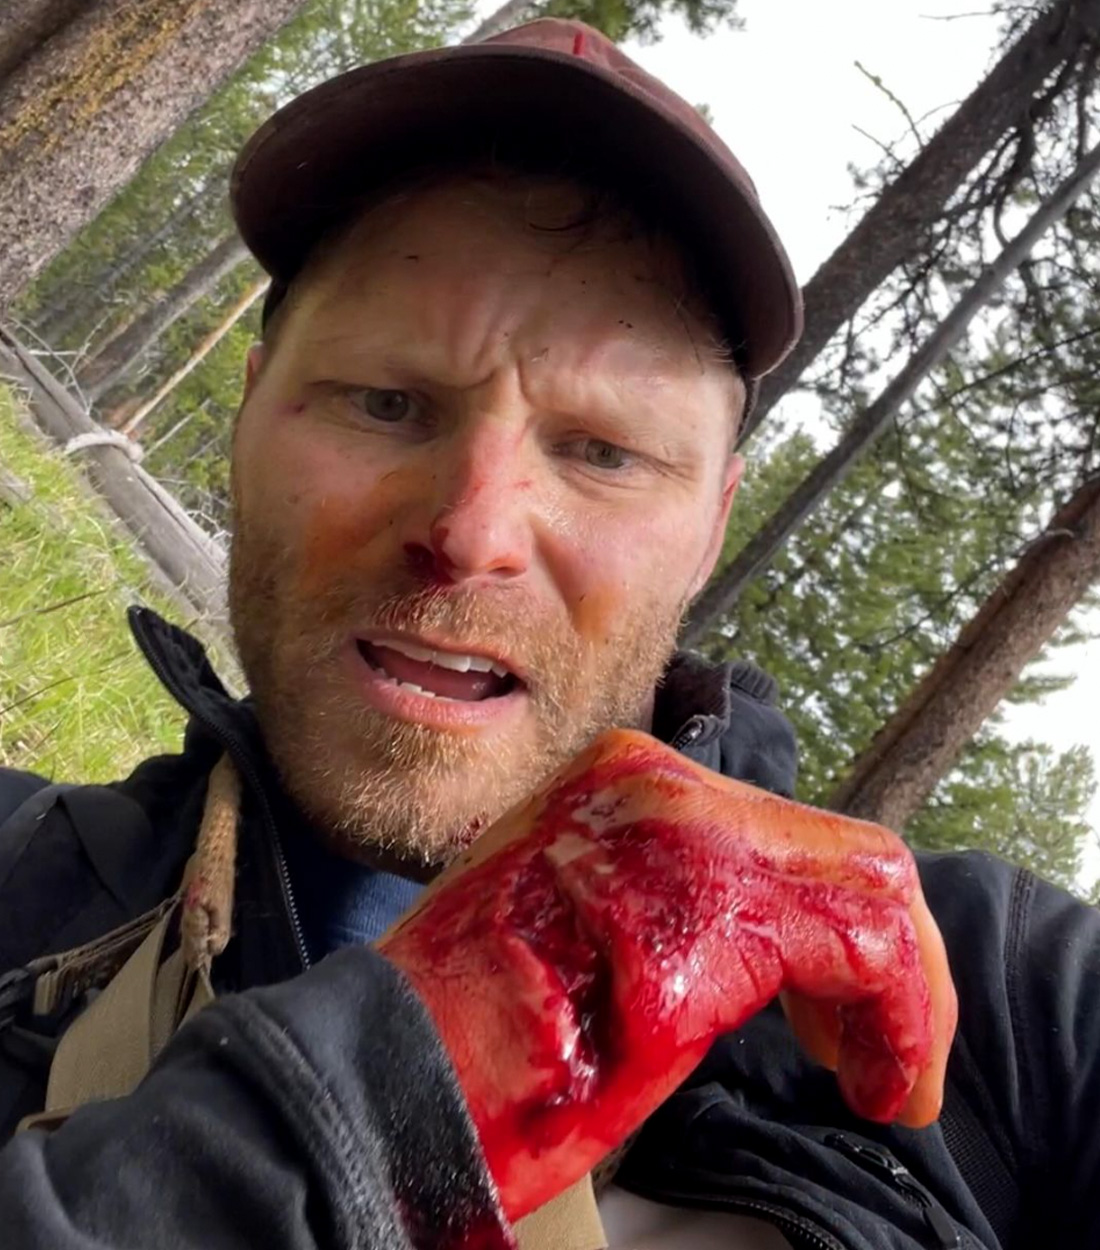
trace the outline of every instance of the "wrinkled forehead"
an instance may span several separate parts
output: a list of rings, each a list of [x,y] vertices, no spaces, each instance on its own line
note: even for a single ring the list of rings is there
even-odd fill
[[[342,291],[362,289],[381,260],[419,258],[421,252],[498,244],[513,251],[521,247],[536,267],[573,262],[596,267],[602,278],[644,283],[658,292],[679,323],[690,317],[698,347],[709,357],[728,361],[729,354],[687,254],[670,235],[609,192],[563,176],[467,172],[425,177],[366,204],[314,249],[279,312],[306,302],[314,309]]]

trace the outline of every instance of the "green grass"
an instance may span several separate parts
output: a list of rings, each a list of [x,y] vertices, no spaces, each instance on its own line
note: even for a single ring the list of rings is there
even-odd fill
[[[100,782],[124,777],[139,760],[155,753],[179,750],[186,716],[160,685],[135,646],[124,618],[127,603],[142,602],[185,626],[179,609],[154,587],[144,564],[121,531],[83,487],[73,466],[17,424],[12,393],[0,385],[0,468],[22,480],[34,491],[28,501],[11,506],[0,500],[0,765],[26,768],[56,780]]]

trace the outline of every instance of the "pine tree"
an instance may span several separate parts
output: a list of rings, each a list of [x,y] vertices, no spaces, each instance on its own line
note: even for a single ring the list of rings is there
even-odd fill
[[[1096,768],[1089,750],[1083,745],[1058,754],[1045,744],[1029,743],[1013,746],[983,735],[972,749],[972,761],[963,773],[944,780],[907,826],[906,837],[913,846],[932,851],[980,849],[1020,865],[1066,889],[1078,891],[1085,848],[1096,836],[1083,815],[1097,790]]]
[[[177,282],[141,314],[113,336],[77,373],[77,381],[89,402],[95,402],[131,371],[145,351],[199,300],[207,296],[223,277],[245,261],[249,254],[243,243],[234,233],[221,240]]]
[[[973,617],[873,738],[829,799],[829,807],[900,829],[911,817],[959,757],[963,749],[1019,679],[1025,666],[1040,653],[1092,587],[1100,585],[1100,476],[1086,481],[1052,518],[1045,530],[1028,545],[1019,561],[995,587]]]
[[[0,86],[0,233],[6,242],[0,252],[0,309],[6,306],[62,247],[133,176],[142,161],[253,51],[295,12],[302,0],[239,0],[230,7],[201,0],[93,0],[58,28],[23,45],[23,56]]]

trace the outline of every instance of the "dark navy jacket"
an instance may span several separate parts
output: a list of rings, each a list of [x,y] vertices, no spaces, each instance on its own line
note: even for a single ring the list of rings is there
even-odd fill
[[[452,1070],[426,1015],[397,972],[367,947],[341,951],[308,970],[279,837],[298,817],[282,794],[263,749],[249,704],[228,697],[196,642],[147,611],[136,610],[131,625],[153,669],[192,716],[182,754],[146,760],[124,783],[58,789],[29,774],[0,771],[0,972],[97,936],[152,906],[175,889],[193,844],[209,771],[222,750],[230,751],[244,780],[234,940],[217,966],[222,997],[181,1031],[134,1095],[83,1109],[56,1131],[18,1133],[0,1153],[0,1245],[4,1250],[163,1247],[488,1247],[505,1244],[501,1217]],[[1100,1246],[1100,916],[1067,895],[987,856],[922,856],[923,888],[944,934],[961,1003],[960,1032],[949,1067],[944,1116],[921,1132],[868,1125],[846,1111],[831,1075],[804,1058],[776,1007],[719,1041],[691,1080],[650,1119],[620,1168],[617,1183],[653,1199],[757,1214],[777,1224],[795,1246],[827,1250]],[[658,693],[653,730],[694,760],[784,794],[794,786],[794,742],[769,679],[748,665],[713,666],[678,655]],[[17,1027],[0,1028],[0,1142],[42,1102],[48,1042]]]

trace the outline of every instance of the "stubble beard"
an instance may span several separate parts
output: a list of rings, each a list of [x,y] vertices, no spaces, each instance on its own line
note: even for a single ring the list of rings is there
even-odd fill
[[[593,643],[580,638],[563,607],[557,613],[519,585],[476,591],[427,588],[405,568],[381,576],[350,570],[310,602],[295,601],[295,561],[278,543],[237,519],[231,548],[229,590],[231,620],[242,666],[249,683],[265,744],[287,792],[322,838],[342,854],[369,862],[378,855],[428,869],[444,866],[500,815],[525,798],[604,729],[643,726],[654,688],[672,651],[685,603],[631,605],[620,629]],[[367,705],[349,674],[346,653],[350,637],[391,631],[445,637],[465,646],[514,656],[527,674],[530,708],[523,735],[484,735],[444,731],[388,716]]]

